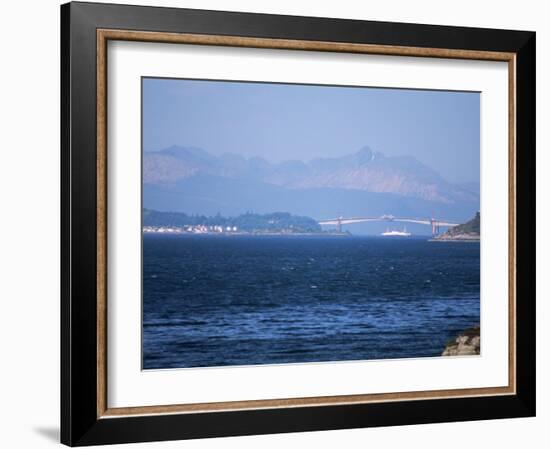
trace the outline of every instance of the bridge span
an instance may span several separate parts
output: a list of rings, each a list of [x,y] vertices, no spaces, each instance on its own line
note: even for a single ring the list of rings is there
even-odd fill
[[[383,215],[379,217],[339,217],[332,219],[317,221],[321,225],[335,225],[340,233],[343,225],[370,222],[399,222],[421,224],[431,226],[432,230],[432,235],[438,235],[440,227],[453,227],[459,225],[459,223],[454,223],[444,220],[432,218],[396,217],[392,215]]]

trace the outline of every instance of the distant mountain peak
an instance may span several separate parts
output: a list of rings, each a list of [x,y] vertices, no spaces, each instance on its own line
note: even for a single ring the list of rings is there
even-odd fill
[[[379,159],[384,157],[383,153],[376,151],[372,150],[369,146],[364,146],[358,150],[355,154],[357,160],[363,163],[367,163],[372,161],[376,159]]]
[[[295,161],[284,161],[275,165],[260,157],[245,158],[237,154],[227,153],[221,156],[215,156],[200,148],[192,147],[173,146],[160,151],[144,153],[144,183],[158,184],[171,183],[198,175],[214,176],[244,181],[252,180],[288,189],[314,189],[323,188],[353,190],[380,193],[390,193],[444,203],[452,203],[456,201],[478,201],[480,197],[476,193],[448,183],[434,170],[422,163],[412,156],[396,156],[389,157],[365,145],[355,152],[339,157],[313,159],[309,162]]]
[[[325,170],[332,170],[337,166],[340,168],[349,167],[362,167],[386,158],[383,153],[372,150],[369,146],[364,146],[354,153],[349,154],[339,157],[321,158],[314,159],[309,162],[309,165],[316,169]]]
[[[357,152],[349,157],[357,166],[363,166],[385,158],[385,156],[380,152],[372,150],[369,146],[365,146],[360,148]]]
[[[178,158],[182,158],[189,157],[199,159],[208,160],[212,160],[216,158],[202,148],[191,146],[187,147],[183,146],[174,145],[167,148],[159,151],[159,153],[171,155]]]

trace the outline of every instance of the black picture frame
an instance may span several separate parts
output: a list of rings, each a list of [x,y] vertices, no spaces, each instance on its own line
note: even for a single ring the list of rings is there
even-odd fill
[[[535,32],[273,15],[72,2],[61,6],[61,442],[71,446],[338,429],[534,416],[536,407],[535,388],[535,88]],[[188,413],[162,414],[110,418],[98,416],[97,274],[97,92],[96,87],[97,29],[133,30],[295,40],[480,51],[509,52],[516,54],[516,229],[516,393],[512,395],[393,401],[376,403]]]

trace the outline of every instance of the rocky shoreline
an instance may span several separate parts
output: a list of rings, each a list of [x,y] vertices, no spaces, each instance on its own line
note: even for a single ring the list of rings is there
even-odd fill
[[[478,211],[474,218],[463,224],[450,228],[444,233],[435,237],[435,238],[430,241],[447,242],[480,242],[480,214]]]
[[[477,326],[466,330],[455,339],[448,342],[441,356],[452,356],[475,355],[480,355],[480,327]]]
[[[480,235],[475,233],[462,233],[453,235],[443,234],[432,239],[429,241],[446,242],[480,242]]]

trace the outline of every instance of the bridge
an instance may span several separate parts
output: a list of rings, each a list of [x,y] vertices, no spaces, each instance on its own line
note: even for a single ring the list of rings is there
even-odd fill
[[[397,222],[421,224],[431,226],[433,236],[438,235],[440,227],[453,227],[459,225],[459,223],[454,223],[443,220],[433,218],[420,218],[398,217],[391,215],[383,215],[379,217],[340,217],[333,219],[318,221],[319,225],[335,225],[338,231],[342,232],[342,225],[370,222]]]

